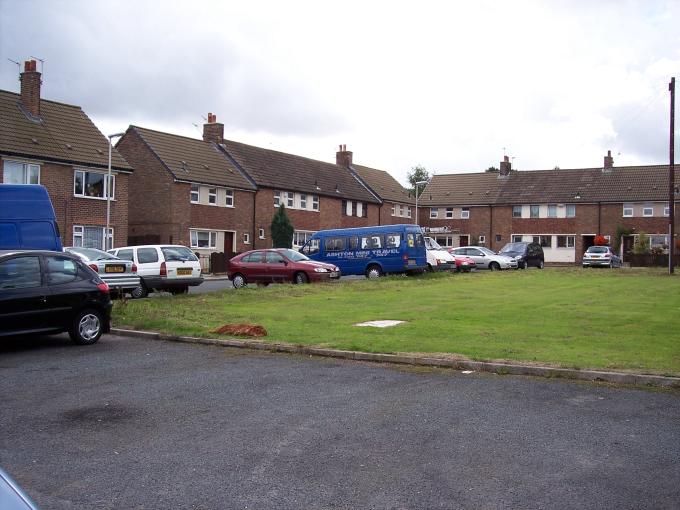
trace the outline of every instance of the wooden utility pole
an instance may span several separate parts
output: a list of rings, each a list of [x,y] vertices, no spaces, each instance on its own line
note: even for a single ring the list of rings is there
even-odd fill
[[[669,274],[673,274],[674,270],[675,232],[675,212],[674,208],[675,198],[675,181],[674,158],[674,129],[675,107],[675,79],[673,76],[669,85],[670,97],[670,129],[669,170],[669,260]]]

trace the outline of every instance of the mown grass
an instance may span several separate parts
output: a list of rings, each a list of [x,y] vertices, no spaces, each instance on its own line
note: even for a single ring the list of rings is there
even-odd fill
[[[480,272],[463,275],[436,274],[413,278],[391,277],[376,281],[358,280],[325,285],[280,285],[175,297],[168,296],[116,304],[114,311],[114,326],[193,336],[218,336],[209,332],[224,324],[247,322],[263,325],[270,334],[264,340],[372,352],[446,353],[478,360],[508,360],[579,368],[626,369],[649,373],[680,374],[680,277],[667,275],[661,270],[583,270],[578,268],[505,272]],[[406,324],[384,329],[356,327],[355,323],[380,319],[404,320]]]

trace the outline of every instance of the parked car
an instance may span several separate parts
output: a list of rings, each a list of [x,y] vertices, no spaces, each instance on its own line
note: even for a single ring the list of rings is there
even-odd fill
[[[456,268],[456,262],[454,257],[449,252],[444,250],[432,237],[424,237],[427,259],[428,271],[449,271]]]
[[[176,294],[187,293],[189,286],[199,286],[203,281],[199,259],[189,248],[179,245],[142,245],[117,248],[107,251],[119,258],[134,262],[137,267],[137,272],[140,277],[140,285],[131,292],[134,298],[146,297],[149,292],[164,290]]]
[[[62,252],[36,250],[0,251],[0,336],[68,332],[73,342],[84,345],[96,343],[102,334],[109,331],[112,304],[108,285],[89,267],[75,255]]]
[[[0,507],[4,510],[37,510],[37,507],[30,497],[22,489],[10,476],[7,472],[0,468]]]
[[[544,254],[543,250],[540,244],[535,242],[515,242],[506,244],[500,251],[499,254],[510,257],[517,261],[518,268],[523,269],[533,266],[542,269],[545,263]]]
[[[36,249],[62,251],[62,243],[54,209],[46,188],[42,185],[32,184],[0,184],[0,250]]]
[[[470,258],[475,262],[477,269],[488,269],[493,270],[510,269],[514,269],[518,267],[517,261],[511,258],[497,253],[485,247],[475,246],[451,248],[451,252],[455,255],[462,255]]]
[[[622,266],[621,258],[616,255],[609,246],[590,246],[583,255],[582,264],[583,267],[608,267],[613,268]]]
[[[116,293],[120,295],[131,292],[135,289],[140,286],[141,279],[137,274],[137,267],[132,261],[121,259],[105,251],[93,248],[72,247],[68,247],[63,250],[78,256],[91,268],[98,273],[101,279],[108,284],[112,293]]]
[[[241,288],[250,283],[270,284],[274,282],[290,282],[298,284],[313,282],[325,282],[335,279],[339,279],[341,275],[340,269],[335,265],[311,260],[303,254],[291,249],[265,249],[261,250],[252,250],[236,256],[229,261],[228,276],[235,288]]]
[[[474,269],[476,269],[476,264],[474,260],[469,257],[462,255],[458,255],[450,252],[454,249],[449,247],[449,253],[454,257],[456,266],[456,272],[469,272]]]

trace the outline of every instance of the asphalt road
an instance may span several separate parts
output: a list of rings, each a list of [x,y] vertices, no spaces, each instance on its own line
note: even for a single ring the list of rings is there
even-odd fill
[[[75,347],[63,337],[2,342],[0,353],[0,463],[44,509],[390,509],[509,508],[678,509],[680,499],[680,395],[552,380],[463,373],[449,370],[415,370],[337,360],[311,358],[108,336],[92,347]]]

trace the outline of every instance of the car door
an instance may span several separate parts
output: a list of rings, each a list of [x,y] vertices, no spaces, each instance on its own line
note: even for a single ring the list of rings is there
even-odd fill
[[[248,282],[259,282],[268,281],[266,266],[265,252],[261,251],[255,251],[241,258],[241,267],[245,277]]]
[[[85,304],[92,289],[91,279],[93,275],[76,261],[68,257],[56,255],[45,255],[44,260],[44,274],[50,291],[47,298],[47,308],[53,322],[64,328],[68,328],[75,315]]]
[[[482,251],[475,248],[471,248],[467,247],[469,248],[465,248],[465,255],[474,260],[478,268],[488,268],[489,264],[489,259]]]
[[[150,277],[158,279],[160,276],[160,260],[158,250],[154,247],[140,247],[134,249],[135,253],[136,262],[138,269],[138,275],[145,278]],[[124,250],[119,250],[119,256],[124,259],[121,255]]]
[[[291,263],[286,260],[280,253],[273,251],[266,251],[266,268],[268,281],[269,280],[273,282],[292,281],[294,270]]]
[[[48,331],[56,327],[47,313],[47,297],[49,290],[45,283],[41,270],[41,261],[39,255],[19,255],[0,261],[0,335],[9,335],[18,333]]]

